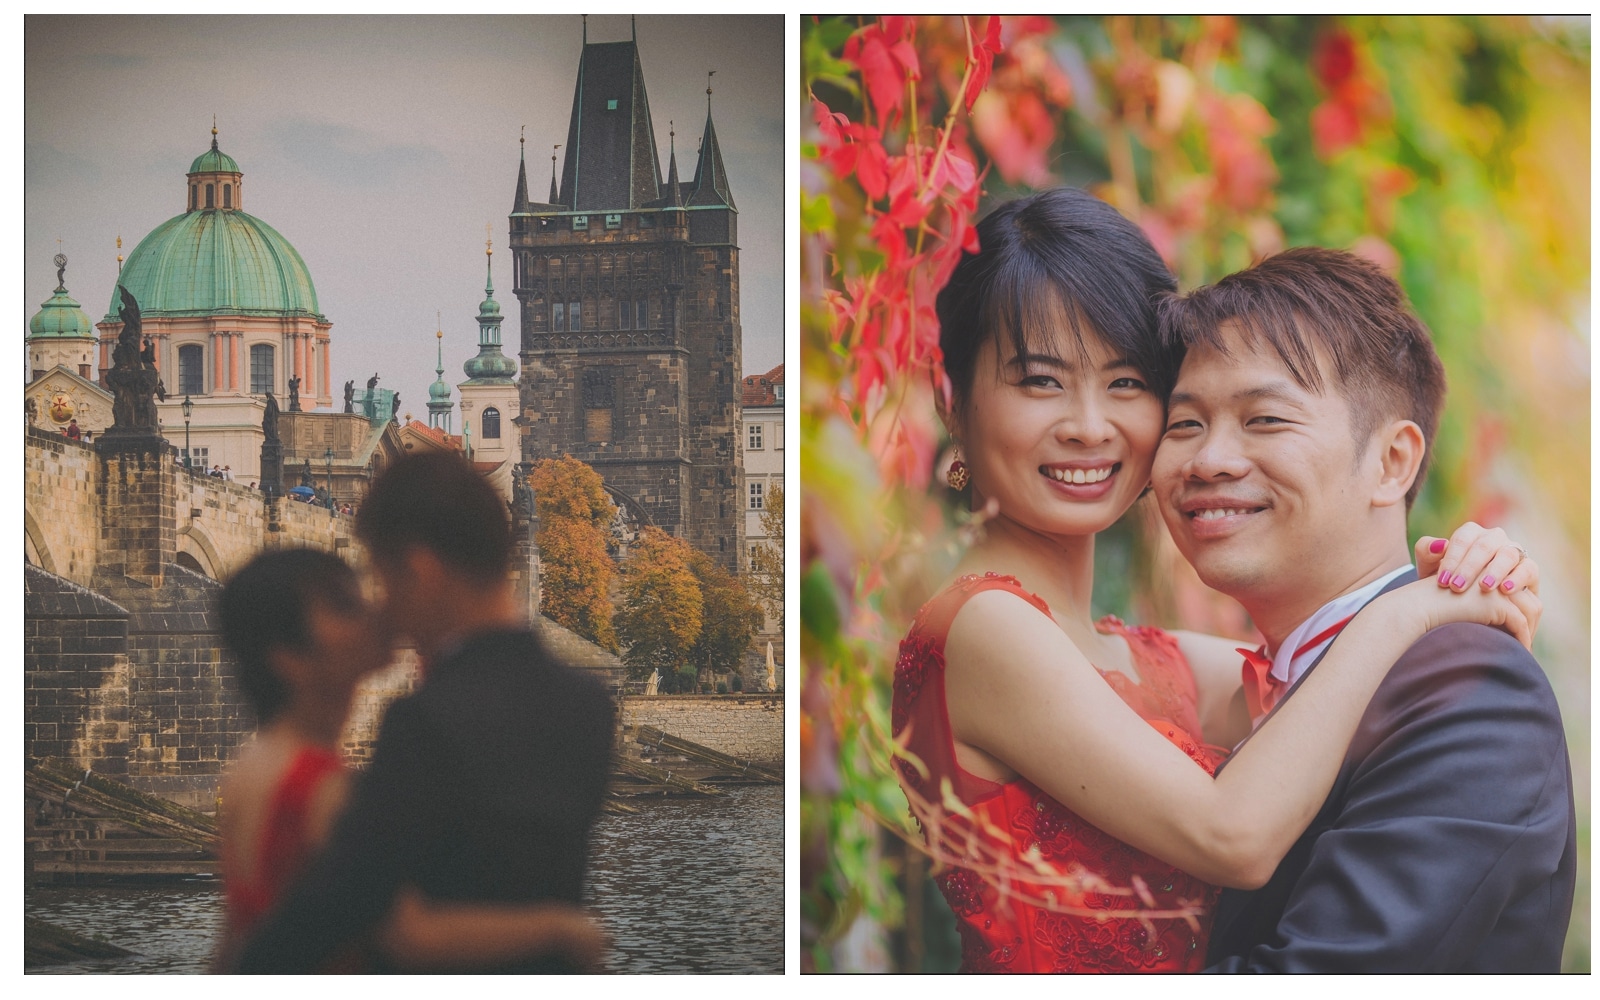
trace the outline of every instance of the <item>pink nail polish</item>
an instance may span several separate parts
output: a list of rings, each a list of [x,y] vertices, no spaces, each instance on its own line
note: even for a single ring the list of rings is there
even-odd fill
[[[1447,540],[1441,538],[1433,541],[1429,547],[1429,552],[1436,554],[1443,552],[1447,544]]]
[[[1485,588],[1493,590],[1496,580],[1492,575],[1487,575],[1482,579],[1482,584]]]
[[[1458,574],[1452,578],[1451,585],[1456,588],[1464,587],[1466,581],[1465,577],[1459,574]]]
[[[1515,582],[1510,579],[1503,581],[1502,588],[1509,593],[1515,590]]]
[[[1450,582],[1450,577],[1448,571],[1442,569],[1438,577],[1438,582],[1441,587],[1449,586]]]

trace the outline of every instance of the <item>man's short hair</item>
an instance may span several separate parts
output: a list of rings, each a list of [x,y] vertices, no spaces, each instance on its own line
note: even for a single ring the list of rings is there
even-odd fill
[[[1348,252],[1316,247],[1291,248],[1182,297],[1171,297],[1162,304],[1162,336],[1185,349],[1203,345],[1227,355],[1221,329],[1230,323],[1250,345],[1270,344],[1300,387],[1321,394],[1325,389],[1315,349],[1318,344],[1332,361],[1335,377],[1352,410],[1352,432],[1359,448],[1365,446],[1380,421],[1410,419],[1422,429],[1426,447],[1415,479],[1405,498],[1409,510],[1425,479],[1446,391],[1445,375],[1426,327],[1411,309],[1401,286],[1374,263]]]
[[[378,475],[358,511],[355,532],[377,562],[393,563],[415,545],[429,550],[450,568],[484,585],[504,577],[509,567],[511,538],[507,505],[498,492],[463,458],[447,451],[403,456]]]
[[[270,722],[289,705],[291,691],[269,662],[269,654],[275,649],[305,650],[311,645],[310,612],[315,605],[347,613],[361,607],[360,587],[354,572],[340,557],[312,549],[287,549],[260,554],[230,578],[218,596],[216,604],[222,637],[239,661],[239,682],[245,696],[255,711],[259,725]]]

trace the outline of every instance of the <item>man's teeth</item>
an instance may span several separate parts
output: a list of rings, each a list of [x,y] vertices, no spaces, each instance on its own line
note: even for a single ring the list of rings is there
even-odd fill
[[[1115,466],[1092,469],[1071,469],[1045,468],[1046,474],[1055,479],[1064,483],[1079,484],[1091,484],[1103,481],[1111,475]]]
[[[1194,514],[1197,520],[1211,520],[1233,515],[1240,515],[1250,512],[1244,508],[1216,508],[1214,509],[1201,509]]]

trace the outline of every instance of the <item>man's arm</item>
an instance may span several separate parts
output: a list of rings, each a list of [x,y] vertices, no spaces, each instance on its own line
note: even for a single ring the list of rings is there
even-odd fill
[[[1404,656],[1376,696],[1350,749],[1355,767],[1331,827],[1315,838],[1307,865],[1291,889],[1274,939],[1222,962],[1213,972],[1436,972],[1495,967],[1505,958],[1504,971],[1556,971],[1572,894],[1570,884],[1562,891],[1554,878],[1570,839],[1570,778],[1565,739],[1554,697],[1536,662],[1508,635],[1480,626],[1455,624],[1430,633]],[[1529,940],[1552,936],[1544,954],[1486,956],[1481,949],[1510,906],[1530,931]]]
[[[338,821],[325,848],[247,940],[237,971],[248,973],[313,972],[345,944],[357,939],[381,920],[389,908],[398,885],[414,873],[445,801],[445,785],[438,780],[438,754],[413,698],[396,702],[386,714],[370,769],[355,782],[348,807]]]

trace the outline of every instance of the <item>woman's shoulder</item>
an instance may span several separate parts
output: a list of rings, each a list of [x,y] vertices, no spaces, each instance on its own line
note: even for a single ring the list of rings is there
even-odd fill
[[[914,620],[912,632],[932,633],[941,637],[946,634],[955,617],[975,595],[987,592],[997,591],[1011,594],[1024,600],[1046,616],[1050,615],[1049,607],[1044,600],[1024,587],[1016,577],[990,571],[986,572],[962,574],[947,584],[923,605]]]

